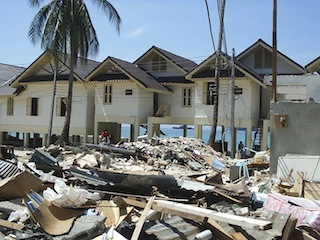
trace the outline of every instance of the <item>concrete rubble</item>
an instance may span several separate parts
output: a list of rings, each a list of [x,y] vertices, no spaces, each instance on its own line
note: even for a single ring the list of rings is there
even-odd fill
[[[320,239],[320,189],[318,183],[306,178],[306,174],[298,169],[289,169],[289,175],[280,177],[269,174],[269,152],[257,152],[253,156],[240,159],[233,159],[215,150],[197,138],[155,138],[129,143],[123,142],[113,145],[103,145],[87,144],[62,147],[54,145],[37,149],[25,150],[14,149],[10,146],[1,146],[2,158],[0,162],[0,214],[0,239],[98,239],[228,239]],[[291,174],[296,174],[294,181]]]

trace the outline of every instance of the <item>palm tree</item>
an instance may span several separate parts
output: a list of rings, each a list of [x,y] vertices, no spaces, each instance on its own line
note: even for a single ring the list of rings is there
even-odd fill
[[[74,70],[78,57],[85,60],[89,56],[95,57],[99,49],[99,42],[86,5],[84,0],[50,0],[49,3],[42,7],[33,19],[29,29],[29,38],[34,45],[41,40],[41,48],[45,50],[49,50],[53,55],[56,61],[62,56],[69,56],[68,58],[70,71],[69,78],[68,99],[66,105],[66,116],[62,133],[55,144],[69,144],[69,136],[71,116],[72,100],[73,90]],[[121,19],[116,9],[106,0],[92,0],[92,2],[98,9],[103,11],[108,16],[109,22],[115,26],[118,34],[120,30]],[[39,7],[44,0],[29,0],[31,6]]]

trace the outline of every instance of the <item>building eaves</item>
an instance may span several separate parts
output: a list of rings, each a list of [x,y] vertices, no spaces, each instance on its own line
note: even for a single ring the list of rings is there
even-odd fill
[[[105,73],[101,74],[95,77],[90,81],[125,81],[129,80],[129,77],[123,73]]]
[[[110,57],[110,60],[114,62],[117,65],[126,73],[130,76],[135,79],[146,88],[148,89],[152,89],[160,91],[169,92],[169,90],[163,86],[158,82],[150,75],[138,67],[134,64],[123,60],[112,57]]]
[[[180,56],[173,53],[160,48],[155,46],[153,46],[154,49],[159,52],[163,55],[165,56],[178,66],[183,69],[187,72],[191,71],[192,70],[198,66],[196,63],[186,58]]]
[[[320,57],[318,57],[315,59],[305,66],[305,67],[309,73],[317,72],[319,75],[320,71]]]
[[[48,75],[37,75],[27,78],[20,80],[20,83],[40,82],[50,82],[54,80],[52,75],[46,74]],[[69,74],[59,74],[61,75],[57,75],[56,80],[57,81],[68,81],[69,79]],[[77,81],[76,77],[75,79],[74,77],[74,81]]]
[[[174,64],[181,69],[187,73],[188,72],[192,70],[198,66],[197,64],[189,59],[185,58],[155,46],[153,46],[149,49],[142,55],[136,60],[134,61],[134,65],[146,56],[151,52],[154,51],[163,56]]]
[[[257,39],[259,40],[253,44],[236,56],[236,59],[240,60],[243,57],[250,52],[254,50],[254,48],[255,48],[260,45],[263,46],[268,49],[272,52],[273,52],[273,47],[261,39]],[[307,73],[306,67],[305,69],[302,65],[301,65],[296,62],[284,54],[277,50],[277,55],[278,55],[285,59],[289,62],[290,62],[294,65],[295,65],[300,69],[302,73],[301,74]]]
[[[163,85],[167,85],[184,84],[194,84],[194,82],[186,79],[184,76],[168,76],[164,77],[157,77],[156,80]]]

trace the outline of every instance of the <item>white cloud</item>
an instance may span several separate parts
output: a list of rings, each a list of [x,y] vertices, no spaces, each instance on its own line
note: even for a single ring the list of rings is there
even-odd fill
[[[129,33],[128,37],[136,37],[140,35],[144,32],[145,32],[145,28],[139,27],[141,28],[134,29],[136,30],[131,31],[131,33]]]

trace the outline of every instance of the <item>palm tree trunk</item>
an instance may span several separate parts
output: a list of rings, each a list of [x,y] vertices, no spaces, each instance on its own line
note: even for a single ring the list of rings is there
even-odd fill
[[[72,106],[73,92],[74,73],[75,57],[73,53],[71,53],[69,66],[70,66],[69,80],[68,91],[68,97],[66,107],[66,115],[63,129],[61,135],[55,144],[64,145],[69,145],[70,143],[69,136],[70,131],[71,115]]]

